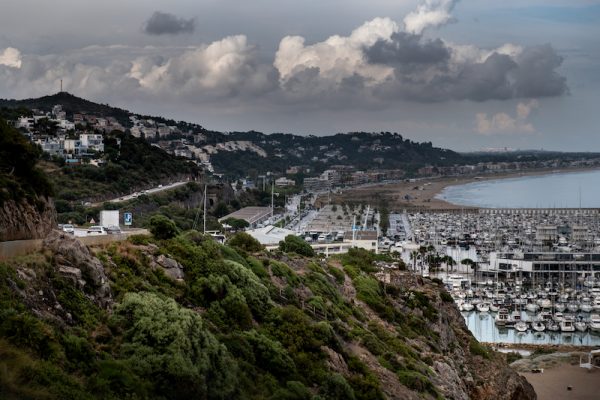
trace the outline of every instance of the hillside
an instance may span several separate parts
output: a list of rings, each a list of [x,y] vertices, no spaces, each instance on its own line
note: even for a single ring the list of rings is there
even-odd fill
[[[535,399],[531,386],[507,366],[504,356],[480,345],[468,331],[456,306],[438,283],[401,270],[385,268],[391,280],[385,285],[378,280],[381,263],[391,265],[392,260],[359,250],[329,261],[281,253],[271,254],[243,235],[232,239],[229,246],[221,246],[192,230],[169,239],[140,238],[89,251],[76,240],[55,232],[46,239],[44,253],[0,265],[0,397],[7,399],[192,399],[441,399]]]
[[[49,232],[55,221],[56,217],[50,197],[53,193],[52,187],[46,176],[37,166],[41,153],[36,147],[32,146],[26,138],[8,125],[4,120],[0,119],[0,241],[23,239],[42,238]]]
[[[308,167],[313,171],[320,172],[332,165],[342,165],[353,166],[357,169],[406,169],[411,171],[428,164],[440,166],[466,163],[465,157],[453,151],[437,148],[430,143],[420,143],[405,139],[399,134],[387,132],[375,133],[359,132],[326,136],[302,136],[282,133],[266,134],[254,131],[228,133],[206,130],[202,126],[155,116],[151,117],[133,113],[129,111],[103,104],[98,104],[78,97],[66,92],[61,92],[54,95],[33,99],[15,100],[0,100],[0,108],[8,108],[6,115],[12,115],[9,110],[22,109],[38,109],[49,112],[55,104],[61,104],[69,117],[76,113],[86,113],[104,117],[113,117],[125,127],[132,127],[128,116],[134,116],[141,120],[150,119],[155,122],[175,126],[183,132],[191,132],[195,135],[200,135],[203,139],[194,141],[194,146],[208,155],[217,172],[233,177],[246,176],[250,164],[257,174],[269,171],[284,173],[289,167],[299,165]]]

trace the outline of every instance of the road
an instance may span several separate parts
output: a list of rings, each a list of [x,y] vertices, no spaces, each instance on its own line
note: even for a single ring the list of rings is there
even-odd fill
[[[108,202],[113,203],[117,203],[126,201],[131,200],[137,197],[142,194],[151,194],[156,193],[167,190],[173,189],[180,186],[184,185],[190,181],[180,181],[167,185],[161,185],[155,188],[150,189],[139,192],[135,192],[131,194],[119,197],[114,199],[108,200]],[[97,203],[100,204],[102,203]]]

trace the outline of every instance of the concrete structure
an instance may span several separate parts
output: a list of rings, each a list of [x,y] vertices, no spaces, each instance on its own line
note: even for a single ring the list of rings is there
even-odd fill
[[[282,177],[275,180],[275,186],[280,187],[284,187],[293,186],[295,185],[295,181],[287,178],[286,177]]]
[[[532,278],[539,277],[549,278],[549,277],[573,279],[582,278],[590,276],[600,277],[600,253],[575,253],[553,252],[525,252],[501,253],[491,252],[489,258],[489,264],[480,264],[479,271],[485,273],[487,272],[506,276],[507,278],[520,276]]]
[[[536,228],[536,239],[538,242],[549,241],[556,241],[558,238],[558,230],[557,226],[553,225],[541,225]]]
[[[258,207],[254,206],[252,207],[246,207],[236,211],[219,219],[219,222],[221,222],[231,218],[239,219],[247,221],[250,225],[250,227],[255,227],[262,222],[267,220],[271,215],[271,211],[272,211],[270,207]]]
[[[377,231],[373,230],[357,230],[355,231],[351,231],[345,232],[344,239],[344,243],[350,243],[354,247],[362,248],[371,251],[378,253],[378,240]]]
[[[99,225],[103,226],[104,227],[115,226],[119,226],[119,218],[120,220],[119,211],[117,210],[104,210],[100,211],[100,220]]]
[[[247,233],[258,241],[263,245],[268,246],[278,246],[279,242],[285,239],[286,236],[291,235],[295,235],[295,232],[291,230],[276,227],[274,226],[270,225],[265,227],[252,230],[247,230],[246,233]]]

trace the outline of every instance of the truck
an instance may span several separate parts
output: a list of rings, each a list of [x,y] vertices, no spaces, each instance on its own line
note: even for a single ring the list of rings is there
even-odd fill
[[[118,210],[104,210],[100,211],[100,218],[99,225],[106,228],[106,227],[113,226],[119,227],[119,221],[120,217],[119,212]]]

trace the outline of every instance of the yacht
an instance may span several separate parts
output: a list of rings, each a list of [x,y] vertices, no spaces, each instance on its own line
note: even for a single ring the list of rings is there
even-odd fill
[[[595,297],[592,305],[593,311],[598,312],[600,312],[600,295],[599,295]]]
[[[592,314],[590,317],[589,324],[589,328],[591,332],[600,333],[600,314]]]
[[[465,301],[462,305],[462,311],[466,311],[469,312],[473,310],[474,308],[473,304],[468,301]]]
[[[580,307],[582,312],[589,313],[593,310],[593,307],[591,303],[589,302],[582,302],[581,307]]]
[[[583,332],[587,331],[587,323],[584,321],[582,317],[579,317],[574,323],[575,329],[578,331]]]
[[[554,315],[553,320],[558,323],[562,322],[564,320],[564,316],[563,313],[559,312],[556,312]]]
[[[527,303],[526,307],[525,307],[528,312],[535,313],[539,310],[540,306],[538,304],[534,303],[530,302],[532,303]]]
[[[477,311],[481,313],[486,313],[490,311],[490,307],[489,303],[483,302],[476,304]]]
[[[501,308],[495,318],[495,324],[498,326],[506,326],[509,320],[509,314],[507,309],[503,308]]]
[[[552,320],[548,322],[547,321],[546,328],[547,330],[553,332],[558,332],[560,329],[560,325],[553,320]]]
[[[538,332],[542,332],[546,329],[544,323],[541,321],[540,320],[532,322],[531,326],[534,331]]]
[[[555,310],[559,312],[564,312],[566,310],[567,306],[565,302],[559,302],[555,303]]]
[[[574,322],[572,317],[568,316],[566,316],[560,323],[560,328],[561,332],[574,332],[576,328],[575,327]]]
[[[576,302],[571,302],[567,304],[567,309],[570,311],[568,312],[574,313],[578,312],[580,308],[580,305]]]
[[[528,328],[528,324],[525,321],[519,320],[520,321],[516,322],[514,326],[515,328],[518,332],[526,332]]]

